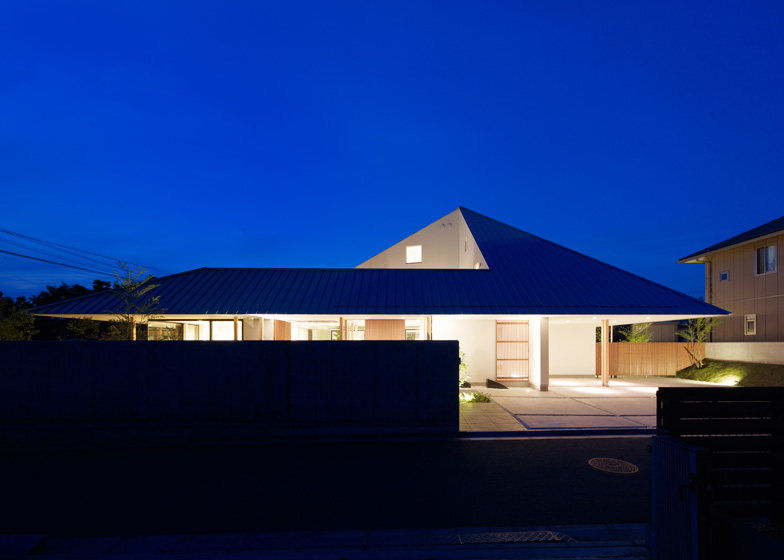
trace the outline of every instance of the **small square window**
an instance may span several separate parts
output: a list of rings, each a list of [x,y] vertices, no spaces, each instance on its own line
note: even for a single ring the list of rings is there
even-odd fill
[[[729,272],[730,271],[726,270],[725,271],[721,271],[719,274],[719,278],[720,282],[727,282],[729,279]]]
[[[756,335],[756,314],[745,315],[745,324],[744,335]]]
[[[775,272],[777,262],[776,248],[775,244],[770,246],[757,248],[756,253],[756,274],[759,275]]]
[[[412,246],[406,246],[406,264],[417,263],[422,263],[422,245],[414,245]]]

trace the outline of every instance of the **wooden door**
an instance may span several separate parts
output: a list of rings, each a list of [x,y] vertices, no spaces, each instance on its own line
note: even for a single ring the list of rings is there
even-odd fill
[[[274,340],[291,340],[291,323],[289,322],[275,319],[274,322],[274,334],[273,336]]]
[[[529,377],[529,326],[528,321],[497,321],[496,330],[496,379],[500,381],[527,381]]]
[[[405,320],[401,319],[367,319],[365,323],[364,340],[405,340]]]

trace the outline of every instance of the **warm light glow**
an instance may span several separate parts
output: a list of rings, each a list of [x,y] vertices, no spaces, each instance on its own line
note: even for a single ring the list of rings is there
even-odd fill
[[[422,263],[422,247],[423,246],[419,245],[406,246],[406,264],[415,263]]]

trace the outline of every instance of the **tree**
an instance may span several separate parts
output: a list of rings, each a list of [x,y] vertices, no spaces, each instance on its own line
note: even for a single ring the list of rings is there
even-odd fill
[[[637,323],[620,329],[620,333],[623,337],[623,342],[640,343],[645,343],[649,342],[652,336],[651,330],[652,328],[652,323]]]
[[[705,356],[698,352],[698,344],[703,343],[706,341],[711,331],[720,323],[720,319],[716,318],[698,318],[687,321],[683,328],[678,330],[676,334],[687,343],[684,346],[688,354],[693,365],[698,369],[702,369]]]
[[[145,269],[140,266],[133,268],[128,264],[121,261],[118,264],[119,271],[113,271],[116,279],[112,291],[119,301],[116,308],[107,311],[116,317],[112,320],[112,337],[127,340],[136,340],[136,324],[144,324],[159,317],[165,310],[160,307],[160,296],[151,296],[150,292],[160,285],[153,283],[154,276],[146,273]]]
[[[23,297],[18,297],[14,300],[0,292],[0,340],[30,340],[35,335],[36,331],[34,324],[34,317],[25,309],[29,307],[29,302]]]
[[[64,300],[82,296],[91,293],[91,290],[79,284],[69,285],[63,282],[58,286],[47,285],[45,290],[36,295],[32,296],[30,299],[33,305],[37,307]]]
[[[104,323],[86,318],[67,319],[54,317],[35,316],[35,325],[37,332],[34,338],[38,340],[89,339],[97,339],[108,338],[109,326]],[[33,306],[41,306],[106,290],[112,287],[110,282],[101,280],[93,280],[91,289],[79,284],[67,284],[63,282],[58,285],[47,285],[45,290],[36,295],[30,297]]]

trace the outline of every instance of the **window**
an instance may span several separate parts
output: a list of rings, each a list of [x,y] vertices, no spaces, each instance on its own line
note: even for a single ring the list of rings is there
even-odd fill
[[[775,244],[770,246],[758,248],[756,254],[756,274],[759,275],[775,272],[776,270],[776,248]]]
[[[719,274],[719,281],[722,282],[727,282],[729,279],[729,272],[730,271],[726,270],[725,271],[721,271]]]
[[[212,323],[212,341],[234,341],[234,321],[213,320]],[[238,325],[237,339],[242,341],[242,324],[241,321]]]
[[[749,315],[745,315],[745,324],[744,335],[756,335],[756,314],[751,314]]]
[[[417,263],[422,263],[422,245],[414,245],[412,246],[406,246],[406,264]]]
[[[467,252],[468,248],[468,242],[466,237],[464,240],[464,252]]]

